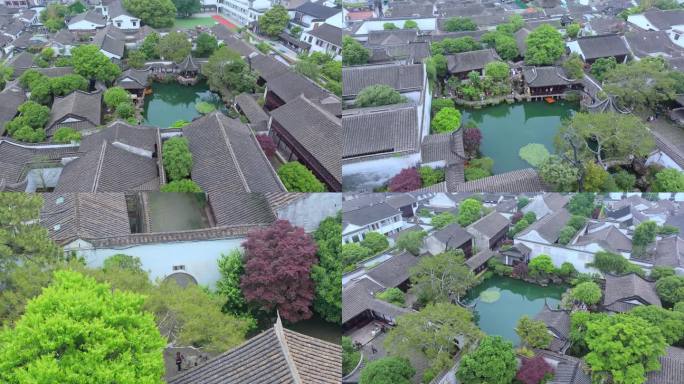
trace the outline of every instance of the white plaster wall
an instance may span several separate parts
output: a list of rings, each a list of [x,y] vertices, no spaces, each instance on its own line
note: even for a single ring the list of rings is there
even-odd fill
[[[136,18],[126,15],[121,15],[111,19],[112,24],[118,28],[131,30],[140,28],[140,19]],[[122,24],[119,27],[119,21]]]
[[[542,244],[535,242],[518,239],[514,239],[514,244],[523,244],[531,249],[530,258],[531,259],[543,254],[550,256],[555,266],[559,267],[565,262],[571,263],[580,273],[598,273],[599,271],[593,268],[587,267],[586,264],[593,262],[594,258],[593,253],[576,250],[549,244]]]
[[[113,255],[121,253],[140,258],[143,269],[149,271],[151,280],[162,279],[173,272],[173,265],[185,265],[185,272],[195,277],[200,285],[205,285],[213,288],[215,284],[221,277],[217,267],[217,262],[221,255],[229,253],[233,250],[241,248],[241,244],[246,238],[235,238],[209,241],[164,243],[136,245],[131,247],[123,248],[91,249],[86,242],[76,242],[69,245],[72,250],[80,246],[77,253],[85,258],[88,266],[93,267],[101,267],[105,259]]]
[[[68,29],[73,31],[74,30],[80,30],[84,31],[89,30],[95,30],[95,29],[104,27],[104,25],[101,25],[89,22],[85,20],[84,20],[79,21],[79,22],[68,25]]]
[[[342,165],[343,184],[347,190],[365,191],[369,191],[384,184],[395,175],[405,168],[413,167],[420,163],[420,153],[407,154],[409,155],[395,156],[362,162],[356,162]]]
[[[651,154],[647,160],[646,165],[657,164],[667,168],[672,168],[676,169],[680,171],[684,171],[684,169],[677,164],[674,160],[665,153],[661,151],[656,151],[655,153]],[[684,36],[680,38],[684,40]]]
[[[305,232],[312,232],[317,229],[321,221],[328,217],[337,215],[342,205],[342,195],[337,193],[314,193],[283,208],[278,210],[277,215],[279,219],[284,219],[290,221],[293,225],[304,228]]]
[[[363,23],[355,33],[355,35],[367,35],[371,31],[384,30],[383,24],[390,22],[394,23],[397,27],[401,28],[406,21],[411,20],[415,21],[418,25],[418,29],[422,31],[435,31],[437,28],[437,19],[433,17],[429,18],[412,18],[390,19],[371,20],[365,21]]]

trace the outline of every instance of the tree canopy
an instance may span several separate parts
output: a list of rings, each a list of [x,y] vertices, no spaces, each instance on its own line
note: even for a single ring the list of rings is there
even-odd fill
[[[111,82],[117,78],[121,73],[121,69],[105,55],[100,50],[97,46],[89,44],[79,46],[72,49],[72,60],[75,72],[89,80],[97,80],[105,82]]]
[[[382,84],[376,84],[365,88],[360,91],[354,103],[354,107],[364,107],[379,106],[402,103],[408,100],[392,87]]]
[[[192,156],[187,139],[183,137],[173,137],[164,142],[162,151],[163,153],[163,161],[165,170],[168,176],[171,181],[179,180],[187,178],[190,174],[193,164]]]
[[[188,17],[192,16],[192,14],[200,12],[202,4],[200,0],[172,0],[175,7],[177,11],[178,16],[183,17]]]
[[[253,92],[256,85],[256,75],[250,71],[246,62],[242,59],[240,54],[226,46],[222,46],[213,53],[206,64],[201,67],[202,74],[207,77],[207,80],[211,88],[215,90],[221,90],[225,89],[236,94],[244,92]]]
[[[366,64],[370,57],[370,51],[366,48],[359,42],[353,38],[349,36],[345,35],[342,39],[343,46],[342,49],[342,60],[344,65],[357,65]]]
[[[336,215],[338,216],[325,218],[320,224],[313,236],[317,246],[317,252],[318,260],[316,264],[312,266],[311,277],[315,284],[315,294],[313,304],[314,310],[324,319],[329,322],[336,323],[341,323],[342,304],[341,291],[342,262],[340,258],[341,246],[340,242],[342,230],[341,215]]]
[[[361,372],[359,384],[410,384],[412,378],[415,374],[415,370],[411,365],[408,359],[399,357],[390,356],[375,360],[368,363]]]
[[[432,119],[431,124],[432,131],[435,133],[448,133],[460,129],[461,121],[461,114],[459,110],[450,107],[446,107],[437,112],[434,118]]]
[[[481,218],[483,214],[483,207],[481,202],[475,199],[470,198],[463,200],[459,206],[458,219],[458,223],[463,227],[467,226]]]
[[[123,0],[124,7],[135,16],[141,19],[142,22],[154,28],[163,28],[172,27],[175,21],[175,18],[178,12],[172,0]]]
[[[266,34],[272,37],[278,36],[287,26],[290,19],[286,8],[281,5],[275,5],[265,12],[258,20],[259,29]]]
[[[279,167],[277,173],[288,192],[324,192],[327,190],[325,185],[315,177],[312,171],[302,164],[296,161],[291,161]]]
[[[85,383],[128,382],[161,383],[164,370],[162,351],[166,343],[159,334],[152,315],[143,311],[143,297],[135,293],[112,291],[108,285],[98,283],[93,279],[75,272],[61,271],[55,273],[54,282],[27,305],[25,313],[13,329],[8,327],[0,332],[0,378],[3,382],[14,383],[54,381],[62,383]]]
[[[507,384],[511,383],[517,372],[517,362],[515,353],[512,343],[503,339],[501,336],[488,336],[484,337],[475,351],[467,353],[462,358],[456,376],[461,384]]]
[[[543,24],[531,32],[527,37],[526,41],[527,49],[525,55],[525,63],[532,65],[550,65],[560,58],[565,51],[565,46],[563,37],[557,29],[548,24]]]
[[[551,342],[553,337],[552,337],[543,321],[532,319],[525,315],[519,318],[515,329],[522,342],[526,345],[532,348],[547,348]]]
[[[192,48],[192,44],[185,33],[173,31],[160,38],[157,48],[157,52],[162,59],[169,60],[176,62],[179,62],[186,58],[191,52]]]
[[[411,292],[416,294],[419,301],[423,303],[434,302],[450,302],[463,296],[472,287],[477,283],[477,278],[469,268],[464,264],[465,258],[461,249],[437,254],[439,255],[421,257],[416,265],[410,269]]]

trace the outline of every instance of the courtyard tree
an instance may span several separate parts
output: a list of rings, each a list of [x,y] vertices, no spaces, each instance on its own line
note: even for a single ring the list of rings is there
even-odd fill
[[[27,305],[25,313],[13,328],[6,328],[0,332],[0,381],[10,383],[50,381],[68,383],[76,382],[91,383],[117,382],[124,379],[131,382],[162,383],[164,364],[162,353],[165,343],[155,325],[153,316],[143,311],[143,297],[137,294],[110,290],[109,285],[98,283],[93,279],[72,271],[60,271],[56,273],[53,283]]]
[[[412,20],[406,20],[403,25],[403,29],[419,29],[418,26],[417,22],[416,22]]]
[[[586,281],[588,282],[583,282],[574,287],[571,291],[571,295],[572,299],[583,303],[587,305],[594,305],[599,303],[602,296],[602,292],[600,287],[596,283],[591,281]]]
[[[507,79],[510,75],[510,68],[508,64],[504,62],[500,61],[495,61],[488,63],[485,67],[485,74],[490,77],[497,81],[503,81]]]
[[[33,101],[26,101],[18,107],[19,115],[8,122],[5,126],[8,134],[12,137],[20,141],[31,142],[39,142],[45,140],[45,132],[44,127],[49,119],[50,109]]]
[[[133,50],[128,52],[127,57],[127,64],[132,68],[137,69],[141,69],[145,67],[146,55],[141,49],[136,49],[138,50]]]
[[[585,217],[591,217],[595,208],[595,203],[596,195],[593,193],[577,193],[573,194],[568,203],[567,210],[574,215]]]
[[[121,69],[100,51],[99,47],[89,44],[79,46],[72,49],[72,60],[75,72],[80,75],[91,81],[97,80],[105,82],[111,82],[117,78],[121,73]]]
[[[416,168],[413,167],[409,168],[404,168],[389,181],[388,188],[389,192],[409,192],[421,188],[422,184],[419,172]]]
[[[185,18],[191,17],[195,13],[197,13],[201,11],[202,4],[200,0],[172,0],[175,7],[177,11],[177,16]]]
[[[475,199],[470,198],[463,200],[459,206],[458,217],[458,222],[463,228],[478,220],[483,216],[483,207],[481,202]]]
[[[659,328],[668,345],[679,344],[684,340],[684,312],[680,312],[666,309],[655,305],[640,305],[634,307],[628,314],[639,317],[649,322],[654,327]]]
[[[70,94],[76,90],[87,91],[88,87],[88,80],[81,76],[77,74],[70,74],[50,79],[50,88],[54,96],[64,96]]]
[[[553,338],[549,332],[544,322],[539,320],[534,320],[525,315],[519,318],[515,331],[525,345],[531,348],[547,348],[551,342]]]
[[[454,300],[458,300],[471,288],[476,284],[478,280],[471,270],[465,264],[465,257],[461,249],[441,253],[434,256],[429,256],[421,257],[416,265],[410,269],[411,292],[415,294],[420,302],[424,303],[435,302],[451,302]]]
[[[581,28],[581,27],[578,23],[574,22],[566,27],[566,33],[569,37],[573,38],[577,37]]]
[[[144,53],[146,59],[150,60],[159,58],[158,51],[157,52],[158,45],[161,37],[157,32],[152,32],[146,36],[139,50]]]
[[[653,191],[663,192],[684,191],[684,172],[678,170],[673,168],[666,168],[656,173],[655,177],[655,181],[653,185]]]
[[[342,336],[341,340],[342,352],[342,373],[343,377],[349,374],[355,369],[359,362],[361,358],[361,354],[355,347],[352,342],[351,338],[346,336]]]
[[[593,267],[604,273],[610,273],[619,275],[629,273],[636,273],[642,276],[644,275],[644,271],[638,266],[632,263],[622,255],[614,253],[602,251],[598,251],[594,256],[594,262],[587,264]]]
[[[232,93],[237,94],[244,92],[253,92],[256,86],[256,75],[250,71],[248,65],[241,57],[239,53],[231,49],[226,46],[222,46],[211,55],[207,63],[203,65],[201,70],[203,75],[207,77],[207,81],[211,88],[215,90],[226,90]]]
[[[420,249],[422,246],[424,237],[428,234],[424,231],[409,231],[401,234],[397,237],[396,246],[398,249],[407,251],[415,256],[420,255]]]
[[[470,126],[469,127],[467,123],[463,133],[463,140],[464,148],[467,154],[472,157],[476,156],[478,154],[480,146],[482,139],[482,134],[480,130],[477,126]]]
[[[154,28],[167,28],[173,26],[177,14],[177,10],[172,0],[122,0],[124,7],[135,16],[141,19],[142,22]]]
[[[341,246],[340,255],[341,262],[343,267],[353,269],[359,261],[363,260],[371,255],[370,249],[364,247],[358,243],[354,242],[352,243],[346,243]]]
[[[225,302],[223,298],[209,293],[200,286],[193,284],[183,287],[179,286],[175,280],[163,282],[152,290],[145,301],[145,309],[155,314],[157,325],[168,342],[174,344],[199,348],[212,353],[221,353],[244,342],[247,334],[256,326],[254,319],[244,315],[239,317],[232,314],[222,312],[221,309]]]
[[[412,384],[412,378],[415,374],[415,370],[411,365],[408,359],[394,356],[389,356],[369,362],[363,369],[360,376],[359,384]]]
[[[393,88],[387,85],[381,84],[376,84],[365,88],[360,91],[354,103],[354,107],[362,107],[381,106],[406,102],[406,98]]]
[[[218,44],[217,39],[213,36],[205,32],[199,34],[195,42],[196,46],[195,52],[198,57],[209,57],[214,51],[218,49]]]
[[[218,267],[221,277],[216,284],[216,293],[224,299],[225,301],[222,307],[222,312],[238,315],[243,314],[247,308],[244,296],[240,288],[240,281],[244,273],[244,265],[243,254],[238,249],[226,254],[222,254],[218,262]]]
[[[163,158],[163,165],[168,176],[171,181],[179,180],[187,178],[190,175],[193,165],[192,155],[189,148],[188,139],[181,137],[174,137],[165,141],[162,148]]]
[[[573,79],[581,79],[584,75],[584,63],[579,55],[573,52],[563,63],[563,68],[566,72],[567,76]]]
[[[245,272],[241,281],[241,287],[246,300],[265,312],[272,312],[278,310],[282,318],[291,322],[308,319],[312,316],[311,308],[315,294],[313,281],[311,277],[311,268],[317,261],[316,253],[317,247],[310,235],[306,234],[302,228],[295,227],[286,220],[278,220],[269,227],[255,230],[249,233],[246,240],[242,245],[245,250]]]
[[[304,60],[299,60],[292,68],[298,73],[310,79],[315,82],[319,82],[321,71],[319,65],[313,62]]]
[[[403,307],[405,304],[405,295],[403,291],[396,287],[392,287],[385,290],[377,294],[376,297],[379,299],[400,307]]]
[[[126,90],[121,87],[111,87],[106,90],[103,96],[103,100],[105,104],[108,108],[113,109],[122,103],[131,102],[131,96]]]
[[[554,374],[554,370],[541,355],[537,355],[529,359],[522,359],[522,363],[515,377],[519,381],[524,384],[540,384],[545,382]]]
[[[550,256],[544,254],[540,254],[529,261],[529,272],[532,277],[539,278],[545,278],[552,274],[556,270],[552,260]]]
[[[81,139],[81,133],[77,131],[70,127],[59,127],[55,132],[51,140],[56,143],[64,143],[79,142]]]
[[[563,37],[557,29],[549,24],[543,24],[531,32],[527,37],[526,42],[527,50],[525,54],[525,62],[530,65],[550,65],[560,58],[565,51],[565,46]]]
[[[317,246],[317,252],[318,260],[316,264],[312,266],[311,273],[311,277],[315,285],[315,294],[313,304],[314,311],[319,314],[322,318],[329,322],[338,324],[341,323],[342,303],[341,290],[342,262],[340,259],[341,248],[342,220],[341,214],[336,216],[327,218],[322,221],[313,236]]]
[[[447,107],[440,110],[431,121],[431,128],[434,133],[447,133],[458,130],[461,125],[461,115],[460,111],[454,108]]]
[[[472,31],[477,30],[477,26],[475,22],[468,18],[462,17],[451,17],[445,21],[444,26],[444,30],[448,32],[467,31]]]
[[[434,372],[438,372],[451,365],[453,356],[458,350],[469,350],[483,335],[473,321],[472,313],[468,310],[457,305],[446,303],[431,303],[419,311],[405,314],[396,319],[397,325],[389,331],[383,345],[389,354],[407,358],[413,353],[422,353],[431,363],[430,369]],[[459,342],[454,342],[457,337]]]
[[[642,248],[644,248],[651,244],[655,242],[659,227],[655,221],[650,220],[639,223],[636,227],[632,239],[633,245]]]
[[[551,155],[539,167],[538,172],[542,180],[549,185],[551,185],[556,192],[563,192],[576,191],[579,173],[578,169],[568,162],[564,161],[557,156]]]
[[[369,249],[374,253],[381,252],[389,247],[389,242],[386,237],[380,233],[376,232],[369,232],[364,234],[364,239],[362,240],[361,245]]]
[[[368,62],[370,55],[370,51],[353,38],[345,34],[342,39],[343,46],[342,49],[342,60],[344,65],[360,65],[365,64]]]
[[[175,62],[179,62],[186,58],[191,53],[192,45],[188,37],[185,33],[173,31],[160,38],[157,51],[161,58],[165,60],[170,60]]]
[[[617,61],[613,56],[606,58],[599,58],[592,63],[590,72],[598,81],[603,81],[608,73],[615,69],[617,65]]]
[[[291,161],[279,167],[277,173],[288,192],[325,192],[326,188],[324,184],[318,180],[311,170],[310,170],[302,164],[296,161]]]
[[[441,229],[457,221],[457,216],[452,213],[447,211],[448,212],[443,212],[432,217],[430,224],[437,229]]]
[[[517,368],[517,362],[513,344],[509,341],[505,340],[500,336],[492,336],[488,335],[482,339],[478,347],[474,351],[467,353],[462,357],[456,376],[460,383],[465,384],[507,384],[511,383],[516,374]]]
[[[589,352],[584,359],[591,369],[593,377],[597,379],[610,380],[616,384],[640,384],[645,382],[647,373],[661,369],[659,358],[665,354],[666,343],[661,331],[644,319],[626,314],[619,314],[611,316],[603,316],[587,321],[586,341]]]
[[[272,7],[259,17],[258,22],[259,29],[270,37],[277,37],[287,26],[290,19],[286,8],[281,5],[277,5]]]
[[[160,192],[185,193],[201,193],[202,191],[201,187],[197,183],[190,179],[181,179],[179,180],[175,180],[165,184],[160,187]]]
[[[659,279],[656,283],[656,290],[659,296],[666,306],[671,306],[676,303],[684,301],[684,276],[674,275],[676,276],[669,276]]]

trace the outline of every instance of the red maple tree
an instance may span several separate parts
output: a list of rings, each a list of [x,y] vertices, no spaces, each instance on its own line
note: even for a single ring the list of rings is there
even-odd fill
[[[260,134],[262,135],[256,135],[256,138],[262,150],[263,150],[267,157],[270,157],[276,154],[276,146],[273,140],[270,136]]]
[[[516,377],[518,380],[525,384],[539,384],[547,375],[552,376],[554,371],[551,366],[546,362],[542,356],[538,355],[530,359],[523,359],[522,366],[518,371]]]
[[[258,305],[262,310],[270,311],[277,309],[283,319],[292,322],[310,318],[312,314],[310,309],[314,296],[314,285],[310,275],[312,265],[317,261],[316,253],[317,248],[313,240],[302,228],[296,227],[286,220],[278,220],[269,227],[252,231],[248,234],[247,239],[242,245],[245,250],[245,272],[241,280],[241,288],[245,298],[248,302]]]
[[[390,180],[388,188],[389,192],[407,192],[415,190],[421,188],[421,179],[419,174],[416,168],[404,168],[396,175]]]

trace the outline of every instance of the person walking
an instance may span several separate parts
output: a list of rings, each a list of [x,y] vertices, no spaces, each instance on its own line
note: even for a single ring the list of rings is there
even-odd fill
[[[179,352],[177,352],[176,357],[176,363],[178,370],[179,373],[181,370],[182,361],[184,360],[184,356]]]

